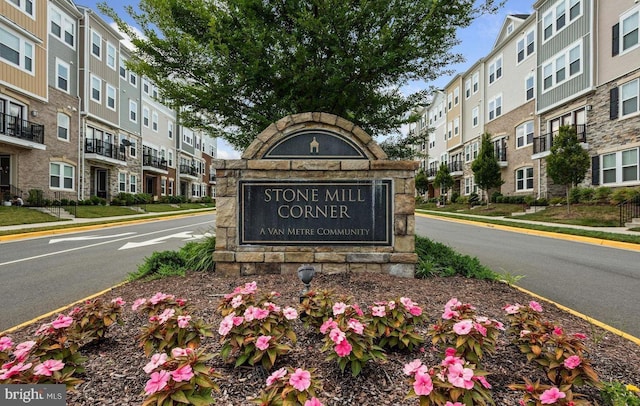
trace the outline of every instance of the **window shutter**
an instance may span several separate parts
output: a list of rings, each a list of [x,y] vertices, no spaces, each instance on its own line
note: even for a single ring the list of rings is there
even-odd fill
[[[594,185],[598,185],[600,184],[599,177],[599,172],[600,156],[594,156],[591,158],[592,174],[592,180],[591,184]]]
[[[618,87],[615,87],[610,90],[610,120],[613,120],[618,118]]]
[[[619,54],[619,42],[620,44],[619,37],[619,24],[620,23],[616,24],[612,27],[612,56],[615,56]]]

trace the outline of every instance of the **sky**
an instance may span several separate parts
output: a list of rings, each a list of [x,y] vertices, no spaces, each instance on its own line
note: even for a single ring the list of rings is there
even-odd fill
[[[450,67],[455,74],[464,72],[479,59],[489,53],[493,45],[507,15],[514,14],[530,14],[533,10],[532,6],[535,0],[507,0],[497,13],[484,15],[478,18],[468,27],[458,31],[458,38],[461,43],[453,49],[453,52],[460,53],[465,56],[465,62]],[[436,81],[427,83],[415,82],[405,87],[409,91],[421,90],[433,86],[440,88],[444,87],[451,79],[453,75],[439,77]],[[238,159],[242,152],[234,150],[225,140],[218,139],[218,159]],[[126,5],[137,5],[137,1],[108,0],[108,5],[127,21],[131,21],[124,9]],[[97,5],[105,0],[76,0],[76,4],[88,7],[98,12]],[[102,16],[107,22],[111,23],[110,18]],[[401,129],[401,134],[407,134],[406,129]]]

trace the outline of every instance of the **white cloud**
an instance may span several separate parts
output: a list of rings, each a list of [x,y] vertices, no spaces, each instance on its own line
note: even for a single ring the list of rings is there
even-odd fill
[[[236,150],[226,141],[222,139],[218,139],[217,154],[217,159],[240,159],[241,153]]]

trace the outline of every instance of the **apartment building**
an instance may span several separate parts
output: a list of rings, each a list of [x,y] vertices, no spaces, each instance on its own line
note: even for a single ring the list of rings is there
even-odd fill
[[[440,188],[434,188],[432,183],[439,169],[442,158],[446,156],[447,148],[447,143],[446,139],[447,133],[447,125],[445,109],[446,99],[445,92],[438,90],[433,93],[433,97],[430,104],[423,113],[428,129],[426,167],[427,180],[430,182],[427,197],[431,198],[440,196],[441,192]]]
[[[453,191],[460,191],[462,187],[463,177],[464,148],[461,128],[462,124],[462,102],[461,91],[463,84],[462,79],[462,75],[456,75],[447,85],[444,90],[446,94],[446,154],[441,154],[441,162],[447,163],[450,174],[454,180]]]
[[[484,58],[481,58],[466,71],[462,76],[464,87],[463,93],[462,132],[464,151],[463,180],[461,185],[462,189],[458,191],[461,195],[468,196],[473,193],[478,193],[477,185],[475,185],[474,177],[471,167],[471,163],[477,158],[479,151],[481,136],[484,132],[485,114],[484,116],[485,109],[483,103],[485,91],[484,81],[485,69]]]
[[[501,176],[504,183],[499,191],[505,195],[532,194],[534,190],[534,179],[538,178],[538,169],[531,160],[533,140],[535,129],[535,95],[534,91],[536,62],[536,48],[535,44],[536,26],[536,15],[511,15],[506,17],[493,49],[485,58],[486,72],[484,77],[485,109],[485,132],[491,134],[494,151],[501,169]]]

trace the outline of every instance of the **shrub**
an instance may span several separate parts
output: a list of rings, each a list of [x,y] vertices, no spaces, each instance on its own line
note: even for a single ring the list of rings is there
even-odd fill
[[[640,389],[632,385],[625,385],[621,382],[613,381],[604,383],[600,393],[606,405],[615,406],[640,406]]]
[[[595,189],[588,187],[580,189],[579,200],[580,203],[592,203],[594,198],[595,193]]]
[[[43,195],[43,191],[39,189],[30,189],[28,192],[27,203],[32,206],[42,206],[44,200]]]
[[[421,278],[426,278],[432,276],[449,276],[458,275],[480,279],[497,280],[499,275],[490,269],[482,265],[477,258],[459,254],[444,244],[432,241],[424,237],[416,236],[416,252],[420,260],[416,273],[416,277]]]
[[[291,405],[322,405],[316,397],[316,392],[322,388],[314,375],[315,369],[305,370],[301,368],[294,369],[290,367],[283,367],[271,374],[266,381],[266,387],[257,398],[253,400],[254,403],[262,406]]]
[[[187,242],[180,250],[180,254],[185,263],[185,268],[194,271],[214,271],[215,267],[215,263],[213,259],[213,254],[215,251],[216,239],[215,235],[208,234],[203,240],[196,242]]]
[[[371,320],[370,327],[373,331],[376,337],[376,344],[383,349],[413,350],[424,342],[424,338],[415,330],[424,322],[424,316],[421,308],[415,303],[408,298],[404,297],[387,302],[378,302],[373,306],[369,306],[367,317]]]
[[[634,189],[630,188],[619,188],[614,190],[610,197],[610,202],[613,204],[619,204],[634,197],[636,193]]]
[[[559,205],[563,205],[566,203],[566,199],[561,197],[554,197],[550,199],[549,200],[549,204],[555,206]]]
[[[299,308],[300,318],[306,327],[318,328],[332,316],[332,307],[335,302],[343,302],[348,304],[352,302],[352,299],[345,296],[337,298],[332,290],[322,290],[316,291],[312,290],[303,295]]]
[[[611,194],[611,188],[603,186],[596,188],[594,192],[594,199],[600,203],[607,202],[608,202]]]
[[[68,315],[73,318],[74,323],[71,327],[70,335],[74,341],[85,345],[91,342],[103,340],[109,327],[115,323],[121,324],[122,306],[126,303],[120,298],[114,299],[106,303],[100,298],[87,300],[80,306],[75,307]]]
[[[582,194],[582,187],[575,187],[570,190],[569,199],[569,200],[571,204],[575,204],[579,203],[581,194]]]
[[[154,252],[150,257],[146,257],[143,263],[138,266],[137,271],[129,274],[128,280],[131,281],[143,278],[149,280],[155,279],[163,276],[178,275],[184,275],[185,267],[185,261],[183,257],[179,252],[173,251],[162,251],[160,252]]]
[[[503,196],[501,192],[497,191],[494,191],[491,196],[490,201],[493,203],[501,203],[499,202],[498,202],[498,198],[502,197]]]
[[[451,197],[451,203],[457,203],[460,196],[461,195],[457,192],[452,192]]]

